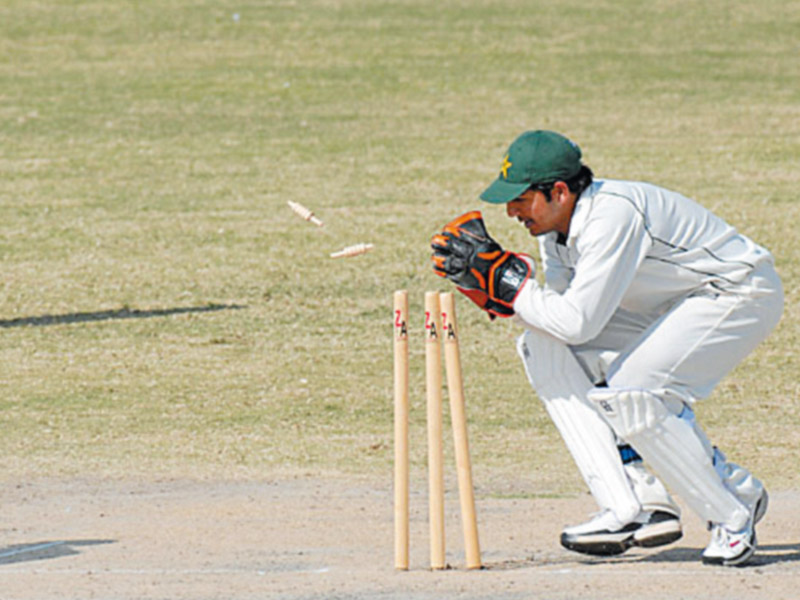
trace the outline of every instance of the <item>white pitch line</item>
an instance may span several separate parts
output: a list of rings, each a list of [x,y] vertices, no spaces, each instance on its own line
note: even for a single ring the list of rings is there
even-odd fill
[[[310,575],[318,575],[331,572],[333,568],[325,567],[314,569],[294,570],[288,569],[280,570],[219,568],[215,569],[127,569],[121,568],[103,569],[99,568],[83,569],[33,569],[11,568],[0,565],[0,579],[5,575],[83,575],[90,574],[94,576],[111,575],[141,575],[145,576],[196,575],[255,575],[259,576]],[[549,576],[560,578],[589,577],[615,575],[626,577],[630,575],[630,570],[617,569],[612,567],[600,568],[594,566],[589,569],[571,568],[548,569],[542,568],[529,570],[538,577]],[[740,570],[726,569],[713,570],[705,568],[699,569],[660,569],[648,571],[651,576],[660,576],[741,577],[747,574]],[[753,575],[759,577],[774,576],[787,577],[800,576],[800,572],[783,570],[767,571],[761,570]],[[493,571],[490,569],[484,572],[485,576],[508,574],[508,570]],[[427,573],[434,578],[436,573]]]

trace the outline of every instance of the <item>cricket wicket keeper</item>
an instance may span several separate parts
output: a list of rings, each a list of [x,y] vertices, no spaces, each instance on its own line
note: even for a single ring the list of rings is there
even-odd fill
[[[594,178],[577,145],[557,132],[539,130],[522,133],[508,148],[498,177],[479,197],[488,203],[505,205],[507,216],[518,220],[538,240],[545,284],[537,283],[531,257],[504,250],[486,231],[480,212],[473,211],[450,222],[432,240],[434,272],[447,278],[491,317],[511,317],[526,329],[518,340],[518,350],[530,382],[564,440],[601,511],[587,522],[563,529],[561,543],[570,550],[596,555],[618,555],[633,546],[650,547],[671,543],[681,537],[680,511],[664,484],[709,525],[711,538],[701,557],[705,564],[742,565],[755,553],[756,524],[766,512],[768,497],[763,484],[746,469],[731,462],[710,442],[695,419],[692,405],[710,394],[716,384],[762,342],[779,321],[783,308],[783,290],[770,253],[708,210],[679,193],[647,183]],[[643,467],[645,461],[657,479]]]

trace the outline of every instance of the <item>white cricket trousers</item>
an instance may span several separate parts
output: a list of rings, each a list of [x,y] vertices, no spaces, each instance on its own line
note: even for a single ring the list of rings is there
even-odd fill
[[[571,349],[594,383],[605,381],[611,388],[639,388],[649,390],[664,398],[690,403],[708,396],[721,379],[747,357],[768,335],[780,320],[783,308],[783,291],[780,279],[771,263],[761,264],[743,283],[729,289],[717,291],[710,287],[689,296],[676,304],[667,312],[654,320],[620,310],[596,339]]]

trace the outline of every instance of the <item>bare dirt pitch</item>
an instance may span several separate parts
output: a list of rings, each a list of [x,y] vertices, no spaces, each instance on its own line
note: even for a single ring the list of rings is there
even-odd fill
[[[0,495],[0,597],[4,599],[158,599],[455,598],[649,598],[723,598],[794,599],[800,597],[800,493],[774,491],[769,512],[759,528],[761,547],[751,567],[739,568],[703,567],[698,558],[708,536],[696,518],[686,515],[684,539],[666,549],[635,550],[616,560],[594,560],[562,550],[558,544],[559,530],[594,509],[589,496],[567,499],[504,499],[476,497],[485,570],[464,571],[457,497],[450,491],[447,500],[448,571],[427,571],[426,498],[422,488],[412,494],[411,571],[398,573],[393,569],[391,483],[377,480],[305,476],[261,481],[45,481],[5,484]]]

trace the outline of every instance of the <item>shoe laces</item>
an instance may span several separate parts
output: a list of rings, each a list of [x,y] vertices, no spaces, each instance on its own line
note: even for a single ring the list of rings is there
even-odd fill
[[[711,529],[712,543],[719,546],[727,545],[727,531],[721,524],[716,524],[710,523]]]
[[[752,546],[750,537],[746,535],[749,531],[747,526],[738,531],[731,531],[721,524],[714,524],[712,528],[712,542],[718,546],[723,546],[727,548],[734,548],[743,543],[748,546]]]

